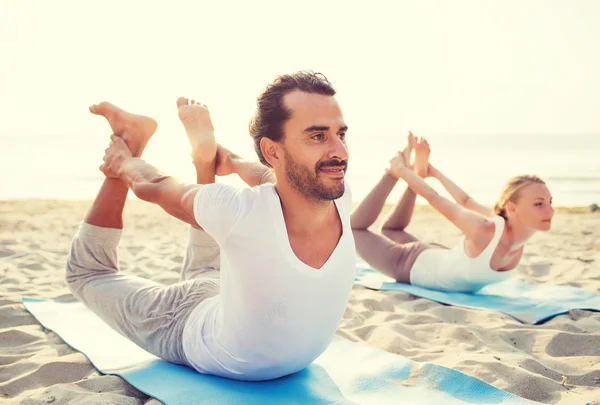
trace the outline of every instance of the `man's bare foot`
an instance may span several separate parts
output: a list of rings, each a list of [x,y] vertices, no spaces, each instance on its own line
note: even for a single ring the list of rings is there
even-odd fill
[[[147,143],[156,130],[157,124],[155,120],[149,117],[130,113],[108,102],[101,102],[101,103],[90,106],[89,111],[94,114],[104,116],[109,123],[114,134],[123,138],[134,157],[140,157]]]
[[[214,130],[208,109],[205,105],[198,103],[193,100],[189,100],[181,96],[176,102],[178,107],[180,119],[183,124],[192,147],[192,158],[194,163],[211,162],[215,160],[217,153],[217,146],[214,135]]]
[[[419,176],[423,178],[427,177],[429,169],[429,160],[430,150],[428,142],[423,138],[421,137],[415,145],[415,158],[413,171]]]

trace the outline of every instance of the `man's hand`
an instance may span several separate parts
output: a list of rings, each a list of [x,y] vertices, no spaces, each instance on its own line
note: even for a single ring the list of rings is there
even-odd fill
[[[105,150],[104,163],[100,166],[100,170],[109,178],[119,178],[122,164],[127,158],[131,158],[132,154],[124,140],[120,137],[113,134],[111,137],[111,141],[108,148]]]
[[[217,144],[217,149],[215,173],[218,176],[225,176],[230,174],[235,173],[234,162],[240,160],[240,156],[230,151],[219,144]]]

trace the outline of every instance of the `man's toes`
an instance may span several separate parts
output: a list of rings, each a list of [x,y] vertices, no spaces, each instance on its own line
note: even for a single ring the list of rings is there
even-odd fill
[[[100,103],[92,105],[90,108],[91,112],[97,115],[102,115],[106,117],[111,116],[120,116],[126,112],[120,108],[113,104],[109,102],[104,101]]]

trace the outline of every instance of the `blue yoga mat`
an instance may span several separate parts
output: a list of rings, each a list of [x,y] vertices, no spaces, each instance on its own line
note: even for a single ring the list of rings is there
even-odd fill
[[[578,288],[567,286],[537,287],[518,280],[509,280],[489,285],[474,293],[447,292],[428,289],[408,284],[400,283],[370,268],[366,264],[358,263],[357,268],[356,283],[375,290],[398,291],[403,291],[413,295],[446,304],[470,308],[478,308],[489,309],[504,313],[523,323],[530,324],[539,324],[558,315],[567,313],[571,310],[578,309],[600,311],[600,297],[594,294]]]
[[[469,403],[476,404],[533,404],[531,402],[496,388],[482,381],[451,369],[427,363],[414,362],[400,356],[335,337],[328,349],[305,370],[276,380],[261,382],[243,382],[200,374],[189,368],[166,362],[148,353],[114,331],[81,303],[65,303],[24,298],[23,303],[42,325],[58,334],[68,344],[85,355],[100,372],[120,376],[136,388],[168,405],[210,404],[215,405],[248,405],[365,404],[382,405],[391,404],[448,405]]]

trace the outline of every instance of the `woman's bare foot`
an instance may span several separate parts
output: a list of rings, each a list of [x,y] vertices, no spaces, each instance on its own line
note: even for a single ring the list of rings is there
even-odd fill
[[[140,157],[147,143],[156,130],[157,124],[155,120],[149,117],[130,113],[108,102],[103,102],[90,106],[89,110],[91,113],[105,117],[109,123],[114,134],[120,136],[126,143],[131,152],[133,157]]]
[[[184,126],[192,148],[192,158],[195,163],[205,163],[214,162],[217,152],[217,146],[214,135],[214,130],[208,109],[205,105],[198,103],[193,100],[189,100],[181,96],[176,102],[179,110],[179,117]]]
[[[403,150],[401,152],[404,157],[404,162],[405,160],[406,164],[410,166],[410,160],[412,151],[414,148],[415,143],[416,139],[413,135],[409,130],[407,140],[407,144]]]
[[[415,158],[413,171],[419,176],[423,178],[427,177],[429,169],[429,160],[430,150],[428,142],[422,137],[415,144]]]

